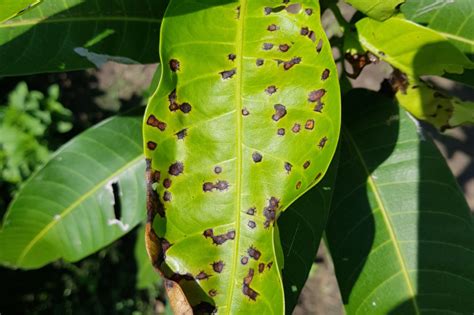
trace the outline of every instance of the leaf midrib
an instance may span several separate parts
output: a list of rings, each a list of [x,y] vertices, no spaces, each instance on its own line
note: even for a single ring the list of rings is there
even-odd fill
[[[247,0],[241,0],[240,3],[239,15],[236,38],[237,74],[238,81],[236,84],[236,90],[235,94],[236,100],[236,105],[238,104],[239,108],[235,111],[236,119],[236,144],[237,148],[236,171],[236,193],[237,199],[235,213],[235,227],[236,233],[233,257],[233,262],[230,277],[229,286],[230,286],[226,301],[226,313],[231,314],[231,308],[233,297],[234,288],[236,285],[235,280],[238,263],[238,254],[240,238],[241,212],[242,172],[242,122],[241,111],[242,107],[243,63],[243,54],[244,38],[243,34],[245,27],[245,17],[247,9]]]
[[[341,130],[350,145],[354,149],[362,167],[367,176],[367,182],[375,197],[375,199],[379,208],[390,238],[392,242],[396,252],[396,256],[398,261],[400,265],[402,274],[407,286],[415,312],[417,315],[421,314],[419,306],[415,298],[415,291],[409,277],[408,270],[396,237],[393,226],[389,217],[388,212],[384,204],[381,196],[366,164],[364,158],[355,141],[348,130],[343,126],[342,126]]]
[[[79,205],[90,197],[100,189],[104,187],[110,180],[118,176],[118,175],[138,162],[142,162],[143,157],[141,152],[137,157],[123,165],[123,166],[111,174],[88,191],[75,200],[70,206],[66,207],[60,215],[60,219],[54,219],[42,229],[40,231],[27,245],[17,258],[16,264],[17,266],[21,265],[26,256],[31,250],[35,244],[39,242],[56,224],[62,221],[62,219],[70,213]]]

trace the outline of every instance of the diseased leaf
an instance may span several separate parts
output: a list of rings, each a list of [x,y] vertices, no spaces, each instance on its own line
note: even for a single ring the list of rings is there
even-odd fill
[[[183,301],[181,288],[195,312],[210,312],[215,309],[225,314],[245,312],[282,314],[285,309],[281,273],[283,256],[274,224],[278,214],[322,178],[332,158],[338,141],[340,106],[338,81],[330,47],[320,24],[318,2],[312,0],[286,4],[276,0],[254,1],[209,1],[204,3],[188,0],[172,0],[161,29],[162,39],[160,52],[163,62],[163,75],[158,89],[149,103],[144,122],[145,153],[148,163],[148,232],[147,248],[155,266],[168,278],[166,288],[173,290],[171,300]]]
[[[282,272],[282,276],[284,289],[286,314],[292,314],[293,310],[297,304],[299,296],[309,275],[314,265],[315,258],[328,217],[332,199],[339,160],[337,151],[325,176],[318,185],[314,187],[297,200],[282,214],[278,220],[278,224],[284,258],[284,267]]]
[[[147,254],[145,243],[145,225],[141,225],[137,232],[137,237],[136,244],[134,249],[134,253],[137,266],[136,281],[136,287],[139,289],[150,289],[154,288],[159,284],[161,284],[161,279],[156,276],[156,271],[155,271]]]
[[[37,268],[60,258],[70,261],[76,261],[106,246],[126,233],[141,221],[145,217],[140,210],[145,208],[145,199],[142,193],[145,189],[142,177],[144,170],[140,130],[140,112],[136,116],[116,116],[84,132],[63,146],[44,167],[29,179],[15,198],[5,215],[0,233],[0,264],[27,269]]]
[[[442,1],[436,0],[407,0],[405,4],[401,7],[402,11],[407,18],[413,21],[427,26],[445,37],[452,43],[473,60],[474,60],[474,1],[470,0]]]
[[[343,121],[341,157],[345,157],[339,168],[333,205],[326,233],[344,303],[348,314],[466,314],[474,309],[472,294],[474,288],[474,229],[467,204],[444,159],[431,141],[418,134],[418,126],[406,113],[389,100],[368,91],[355,90],[345,97],[345,109]]]
[[[395,14],[398,10],[398,6],[406,0],[344,0],[358,10],[370,17],[379,20],[384,20],[390,17]]]
[[[1,23],[14,17],[22,14],[28,10],[41,3],[42,0],[0,0],[0,9],[1,7],[0,16],[0,23]]]
[[[464,68],[474,68],[474,64],[456,47],[443,36],[435,31],[417,24],[398,17],[393,17],[383,22],[379,22],[369,18],[365,18],[357,22],[356,26],[361,44],[366,49],[404,73],[410,78],[417,78],[422,75],[442,75],[446,72],[459,74],[463,72]]]
[[[114,1],[101,0],[95,1],[69,0],[47,0],[35,9],[0,25],[0,60],[5,61],[0,63],[0,76],[16,75],[43,72],[68,71],[99,66],[107,61],[113,61],[123,63],[152,63],[158,61],[159,28],[164,10],[167,4],[167,0],[146,1],[136,1],[132,0]]]

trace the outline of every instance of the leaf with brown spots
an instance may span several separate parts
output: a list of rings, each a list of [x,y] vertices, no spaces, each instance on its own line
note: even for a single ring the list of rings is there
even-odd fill
[[[169,278],[173,274],[192,274],[195,279],[178,281],[193,307],[212,305],[225,314],[249,313],[284,314],[285,308],[281,270],[284,266],[278,255],[279,239],[274,237],[275,225],[279,216],[290,204],[322,179],[335,152],[340,128],[340,91],[330,47],[321,26],[318,1],[312,0],[283,2],[279,0],[251,1],[209,1],[171,0],[163,22],[160,54],[164,65],[173,60],[179,61],[179,69],[164,67],[160,85],[148,104],[146,116],[166,123],[165,131],[144,123],[144,141],[156,143],[154,151],[145,146],[145,156],[151,160],[151,169],[172,178],[172,185],[166,189],[161,185],[149,185],[161,196],[168,191],[172,198],[163,202],[165,216],[153,215],[153,228],[157,236],[167,240],[171,244],[159,266],[164,276]],[[148,208],[149,213],[156,214],[156,209]],[[314,111],[318,105],[325,110]],[[264,267],[272,261],[273,268]],[[195,23],[210,20],[214,23]],[[184,7],[188,14],[181,14]],[[182,104],[189,104],[189,111]]]

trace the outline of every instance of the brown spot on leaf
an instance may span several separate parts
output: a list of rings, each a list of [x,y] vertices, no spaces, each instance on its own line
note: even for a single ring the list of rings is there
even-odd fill
[[[264,60],[262,59],[256,59],[256,65],[258,66],[262,66],[264,64]]]
[[[260,263],[258,266],[258,270],[260,274],[261,273],[263,272],[265,268],[265,264],[264,263]]]
[[[226,80],[227,79],[232,78],[236,73],[236,68],[233,69],[220,72],[222,79]]]
[[[300,33],[301,35],[306,36],[308,35],[310,31],[308,27],[303,27],[302,29],[301,27]]]
[[[311,16],[313,14],[313,10],[311,8],[307,8],[306,10],[305,8],[305,13],[309,16]]]
[[[151,177],[153,182],[156,183],[160,181],[161,176],[161,172],[159,171],[152,171]]]
[[[187,135],[187,129],[184,129],[176,133],[176,135],[178,139],[179,140],[180,140],[184,139]]]
[[[205,238],[211,238],[213,242],[213,244],[217,245],[221,245],[228,240],[233,240],[235,237],[235,230],[231,230],[224,234],[218,235],[214,235],[214,233],[212,229],[208,229],[204,231],[203,234]]]
[[[249,228],[254,229],[256,227],[256,223],[253,221],[251,219],[248,223],[248,227],[251,227]]]
[[[272,32],[277,30],[280,28],[277,26],[278,25],[272,24],[268,26],[267,29],[267,30]]]
[[[289,172],[290,174],[290,172],[292,168],[292,164],[288,162],[285,162],[284,165],[284,167],[288,174]]]
[[[171,201],[172,200],[172,196],[171,192],[167,191],[165,191],[163,196],[163,200],[167,202]]]
[[[236,59],[236,55],[232,53],[228,55],[228,59],[231,61],[234,61]]]
[[[277,134],[280,136],[286,135],[285,134],[285,129],[284,128],[280,128],[277,130]]]
[[[310,130],[311,130],[315,127],[314,126],[315,123],[313,119],[310,119],[306,121],[305,125],[305,129]]]
[[[325,69],[322,74],[321,77],[322,80],[326,80],[329,76],[330,75],[330,71],[329,69]]]
[[[195,279],[198,280],[205,280],[209,279],[210,275],[209,276],[206,272],[202,271],[196,275]]]
[[[248,253],[250,257],[254,258],[255,260],[259,260],[259,259],[261,256],[261,252],[254,247],[252,246],[247,250],[247,254]]]
[[[170,188],[172,183],[171,179],[167,178],[165,180],[164,178],[163,185],[166,189]]]
[[[150,141],[148,141],[147,144],[147,148],[150,150],[155,150],[157,146],[156,142]]]
[[[295,57],[288,61],[284,62],[284,70],[288,70],[292,68],[295,65],[299,64],[301,62],[301,58],[299,57]]]
[[[328,140],[329,139],[325,136],[322,138],[321,139],[318,145],[319,148],[323,149]]]
[[[256,208],[254,207],[250,208],[249,208],[246,213],[249,215],[254,215],[256,211]]]
[[[266,220],[264,223],[264,227],[267,228],[272,224],[273,224],[276,218],[276,211],[278,210],[279,206],[279,199],[275,198],[276,197],[271,197],[269,201],[268,206],[264,208],[263,215],[265,216]]]
[[[147,120],[147,125],[158,128],[160,131],[164,131],[166,128],[166,123],[159,120],[153,115],[150,115]]]
[[[181,103],[183,104],[179,105],[179,109],[184,113],[186,114],[190,112],[192,108],[190,104],[188,103]]]
[[[217,291],[216,289],[212,289],[208,291],[209,296],[214,297],[217,295]]]
[[[223,270],[225,264],[223,264],[225,263],[221,260],[218,261],[211,264],[214,271],[218,273],[221,273]]]
[[[319,103],[315,106],[314,111],[321,113],[325,104],[321,102],[317,102]]]
[[[313,102],[320,102],[322,97],[326,94],[326,90],[324,89],[319,89],[310,92],[308,97],[308,101]]]
[[[170,69],[174,72],[178,71],[179,69],[180,71],[180,63],[179,61],[175,59],[171,59],[169,62]]]
[[[309,160],[307,161],[303,164],[303,168],[306,169],[310,166],[311,162]]]
[[[213,188],[214,190],[214,184],[211,182],[205,182],[203,185],[203,190],[204,192],[208,192],[212,191]]]
[[[286,10],[288,13],[295,14],[299,13],[302,7],[300,3],[296,3],[294,4],[288,5],[286,8]]]
[[[317,45],[316,49],[317,53],[320,53],[322,49],[323,44],[323,40],[321,39],[320,39]]]
[[[273,264],[273,261],[272,261],[268,263],[267,266],[268,269],[272,269],[271,268]]]
[[[286,108],[284,105],[280,104],[275,104],[274,106],[275,112],[276,113],[272,115],[272,119],[275,121],[279,121],[282,118],[287,114]]]
[[[241,111],[243,116],[248,116],[249,115],[249,111],[245,108],[244,107]]]
[[[300,189],[301,187],[301,183],[302,185],[301,181],[298,181],[296,185],[296,189]]]
[[[282,52],[287,52],[290,48],[291,47],[287,44],[283,44],[279,45],[279,50]]]
[[[309,38],[314,42],[316,41],[316,37],[314,31],[310,31],[308,35],[308,39]]]
[[[268,86],[265,90],[266,93],[270,95],[274,94],[277,90],[276,86],[274,85],[270,85],[272,86]]]
[[[243,280],[243,286],[242,290],[243,294],[249,297],[250,299],[255,301],[259,293],[258,293],[250,287],[251,282],[252,282],[254,274],[254,269],[250,268],[248,274]]]
[[[228,189],[229,186],[227,181],[223,181],[219,180],[216,184],[215,187],[217,190],[222,191]]]
[[[274,45],[271,43],[264,43],[262,47],[264,51],[265,50],[270,50],[272,49]]]
[[[168,172],[170,175],[177,176],[184,172],[184,166],[182,162],[174,162],[169,168]]]
[[[246,265],[248,262],[248,258],[249,257],[245,256],[241,258],[241,263],[242,265]]]
[[[182,274],[177,273],[173,273],[170,278],[170,280],[174,281],[174,282],[178,283],[183,280],[188,281],[193,281],[194,279],[194,278],[190,273]]]
[[[216,166],[214,169],[214,171],[216,174],[220,174],[222,172],[222,168],[220,166]]]
[[[261,154],[257,152],[255,152],[252,154],[252,158],[255,163],[257,163],[261,162],[263,158]]]
[[[317,174],[315,178],[315,181],[319,179],[321,177],[322,173],[321,172]]]
[[[295,123],[293,127],[292,126],[292,130],[294,133],[298,133],[300,131],[301,127],[302,126],[298,123]]]

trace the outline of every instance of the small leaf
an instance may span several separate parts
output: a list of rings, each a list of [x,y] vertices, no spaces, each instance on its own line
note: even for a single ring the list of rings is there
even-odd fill
[[[286,4],[279,1],[209,1],[205,3],[188,0],[172,0],[163,21],[161,50],[163,73],[159,87],[149,102],[144,123],[145,154],[148,162],[148,250],[155,266],[162,270],[181,302],[180,288],[195,312],[217,310],[226,314],[244,312],[282,314],[285,309],[281,273],[283,258],[274,224],[278,215],[294,201],[321,180],[331,161],[337,145],[340,122],[340,94],[336,70],[328,41],[321,26],[318,1],[309,0]]]
[[[73,139],[58,150],[50,161],[27,181],[10,206],[4,218],[0,236],[0,263],[7,265],[26,269],[37,268],[60,258],[70,261],[76,261],[92,253],[109,244],[129,231],[143,219],[144,198],[142,194],[145,188],[142,178],[144,167],[141,145],[140,120],[138,115],[131,116],[117,116],[89,129]]]
[[[355,90],[345,97],[345,110],[343,120],[341,156],[347,157],[340,165],[330,218],[326,230],[326,234],[347,314],[421,314],[429,313],[445,314],[452,313],[469,314],[474,308],[472,293],[474,289],[474,228],[465,199],[442,156],[430,140],[419,134],[418,124],[394,103],[372,92]]]
[[[390,17],[395,14],[398,10],[398,6],[406,0],[344,0],[358,10],[370,17],[379,20],[384,20]]]
[[[145,1],[126,0],[122,1],[113,1],[103,0],[93,1],[71,0],[47,0],[37,8],[0,25],[0,60],[9,60],[0,64],[0,76],[18,75],[42,72],[69,71],[99,66],[105,62],[112,61],[123,63],[152,63],[158,61],[157,49],[159,41],[159,32],[162,16],[167,4],[167,0]],[[12,3],[18,0],[7,2]]]
[[[402,11],[407,18],[413,21],[424,25],[436,31],[440,34],[444,36],[452,43],[473,60],[474,60],[474,1],[470,0],[443,1],[435,0],[426,0],[422,1],[416,0],[407,0],[405,4],[401,7]]]

